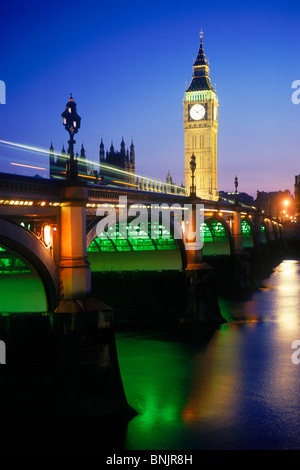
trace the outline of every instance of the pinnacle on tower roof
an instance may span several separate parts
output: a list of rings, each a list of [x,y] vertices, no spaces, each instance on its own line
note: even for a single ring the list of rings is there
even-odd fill
[[[194,67],[196,66],[205,65],[209,65],[207,60],[206,59],[204,51],[203,42],[203,33],[201,29],[200,38],[200,45],[197,57],[194,63]]]
[[[188,92],[192,91],[196,91],[209,90],[214,91],[210,81],[209,70],[209,64],[205,56],[203,44],[203,33],[201,29],[200,38],[200,45],[197,57],[194,63],[193,68],[193,75],[192,80],[189,86],[186,91]]]

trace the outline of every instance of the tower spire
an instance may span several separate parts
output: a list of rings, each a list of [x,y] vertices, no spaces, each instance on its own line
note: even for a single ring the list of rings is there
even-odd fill
[[[194,63],[194,67],[196,66],[207,65],[208,67],[208,63],[205,56],[203,44],[203,33],[201,28],[200,37],[200,44],[198,54],[195,62]]]
[[[203,32],[201,28],[200,37],[200,44],[199,49],[196,60],[194,61],[193,68],[193,75],[192,80],[186,92],[192,91],[209,90],[214,91],[210,81],[209,68],[209,64],[204,52],[203,39]]]

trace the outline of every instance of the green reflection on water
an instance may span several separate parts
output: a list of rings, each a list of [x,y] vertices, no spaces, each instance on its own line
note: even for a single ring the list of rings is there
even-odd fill
[[[143,449],[152,447],[164,449],[171,448],[177,439],[176,435],[181,424],[181,415],[188,395],[191,376],[190,347],[186,345],[170,341],[164,342],[152,336],[141,336],[137,335],[129,337],[125,334],[117,333],[116,338],[119,362],[123,383],[129,404],[140,414],[128,424],[127,443],[127,448]],[[172,435],[172,444],[167,443]]]
[[[299,337],[300,285],[300,263],[288,260],[281,263],[270,277],[263,282],[262,288],[246,301],[242,302],[226,299],[220,299],[221,314],[230,322],[218,328],[204,348],[192,348],[188,345],[145,335],[117,334],[117,344],[120,367],[124,386],[128,401],[140,414],[129,423],[125,448],[130,449],[256,449],[276,449],[299,448],[298,430],[300,421],[299,394],[300,367],[295,366],[291,360],[291,343]]]

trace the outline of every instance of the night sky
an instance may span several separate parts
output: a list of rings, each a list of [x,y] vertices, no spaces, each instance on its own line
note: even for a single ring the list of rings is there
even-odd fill
[[[118,151],[122,137],[129,148],[132,137],[136,150],[136,169],[139,174],[165,179],[169,168],[174,181],[180,185],[184,180],[183,96],[192,76],[192,66],[200,44],[199,33],[202,27],[205,52],[210,64],[211,83],[216,86],[219,102],[218,163],[218,190],[233,191],[235,174],[239,179],[239,190],[255,196],[257,191],[293,190],[295,175],[300,173],[300,106],[292,103],[292,82],[300,79],[300,1],[239,1],[163,0],[115,1],[0,0],[1,38],[0,80],[6,83],[6,104],[0,106],[0,139],[48,149],[52,140],[55,151],[67,146],[68,136],[62,124],[61,115],[72,92],[81,119],[81,128],[76,137],[78,152],[83,142],[89,159],[99,162],[99,144],[102,137],[107,150],[112,142]],[[48,168],[48,157],[0,146],[0,171],[48,177],[48,171],[14,167],[9,162],[18,162]]]

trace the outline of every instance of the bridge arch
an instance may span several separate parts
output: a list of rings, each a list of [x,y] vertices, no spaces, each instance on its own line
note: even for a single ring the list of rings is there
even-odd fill
[[[203,234],[204,238],[203,252],[203,256],[208,256],[225,255],[229,256],[233,251],[233,241],[230,229],[225,219],[219,216],[215,216],[211,217],[207,217],[201,225],[200,229]]]
[[[241,223],[241,230],[243,242],[243,248],[254,248],[255,244],[255,230],[254,225],[251,219],[246,218],[242,218]]]
[[[26,276],[21,279],[17,277],[10,282],[20,281],[16,284],[16,288],[14,291],[19,299],[20,306],[17,312],[10,312],[15,313],[27,311],[26,306],[21,306],[22,299],[29,295],[25,290],[30,283],[24,283],[26,277],[34,280],[34,285],[44,291],[44,303],[41,299],[40,305],[42,309],[44,304],[45,311],[50,311],[56,308],[59,301],[59,273],[58,268],[42,243],[32,234],[27,230],[15,223],[4,219],[0,219],[0,243],[2,258],[9,259],[15,258],[18,262],[19,266],[23,265]],[[4,283],[7,276],[0,275],[0,282]],[[31,307],[31,311],[37,311],[38,307],[36,302],[36,307]]]
[[[263,222],[266,228],[266,232],[267,242],[274,240],[274,238],[273,225],[272,220],[268,219],[264,219],[264,222]]]
[[[109,238],[104,233],[97,235],[96,227],[101,218],[97,218],[88,225],[87,232],[87,241],[86,245],[87,249],[88,259],[91,264],[91,271],[95,272],[118,271],[116,272],[131,271],[162,271],[171,270],[180,271],[184,269],[186,265],[186,257],[183,240],[171,235],[176,228],[171,219],[170,231],[163,225],[158,223],[156,228],[149,221],[148,226],[148,232],[141,232],[141,238],[131,237],[129,231],[127,238],[123,237],[119,237],[119,228],[118,224],[108,228]],[[151,236],[151,230],[157,231],[158,238],[153,239]],[[128,224],[132,220],[128,219]]]
[[[274,221],[272,223],[273,227],[274,239],[277,240],[280,238],[279,227],[278,223]]]
[[[266,244],[268,243],[269,235],[268,231],[268,227],[266,223],[267,222],[262,222],[261,227],[261,236],[262,244]]]

